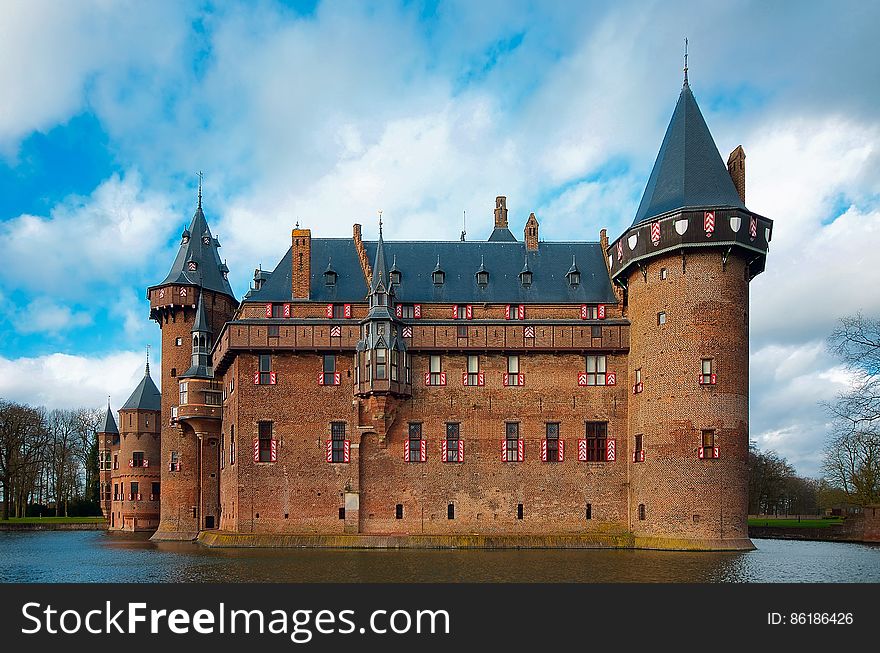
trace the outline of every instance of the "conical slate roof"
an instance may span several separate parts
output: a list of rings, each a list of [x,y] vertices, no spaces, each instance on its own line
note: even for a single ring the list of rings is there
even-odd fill
[[[169,284],[191,284],[235,297],[228,281],[223,275],[224,266],[218,254],[219,242],[212,236],[200,203],[189,227],[184,233],[179,250],[170,271],[166,277],[158,286]],[[190,269],[190,261],[197,265],[195,270]],[[191,234],[187,239],[186,235],[187,231]]]
[[[111,409],[108,403],[106,414],[103,424],[98,430],[99,433],[104,433],[119,434],[119,431]]]
[[[161,411],[161,394],[150,376],[149,365],[147,362],[144,377],[120,410],[140,410]]]
[[[208,323],[203,300],[203,294],[200,293],[199,296],[195,318],[191,331],[191,333],[213,333]]]
[[[732,207],[745,208],[738,194],[689,86],[686,81],[681,92],[634,220],[633,227],[669,211],[686,208]]]
[[[375,293],[381,281],[386,291],[389,289],[389,280],[387,267],[385,262],[384,245],[381,223],[380,222],[379,237],[376,254],[372,271],[372,277],[370,289],[371,294]]]

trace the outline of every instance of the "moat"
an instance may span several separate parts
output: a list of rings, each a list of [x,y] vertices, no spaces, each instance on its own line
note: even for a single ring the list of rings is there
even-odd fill
[[[187,543],[152,543],[142,536],[120,537],[97,531],[60,532],[0,532],[0,582],[443,582],[683,582],[700,583],[733,582],[880,582],[880,546],[832,542],[753,540],[757,550],[745,553],[693,553],[635,550],[392,550],[248,549],[210,549]]]

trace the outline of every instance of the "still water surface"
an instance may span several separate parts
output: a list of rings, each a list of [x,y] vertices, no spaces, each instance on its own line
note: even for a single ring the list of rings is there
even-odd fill
[[[758,550],[745,553],[696,553],[620,550],[392,550],[260,549],[209,549],[190,543],[152,543],[141,537],[111,536],[99,531],[74,532],[0,532],[0,582],[391,582],[863,582],[880,583],[880,547],[847,543],[753,540]]]

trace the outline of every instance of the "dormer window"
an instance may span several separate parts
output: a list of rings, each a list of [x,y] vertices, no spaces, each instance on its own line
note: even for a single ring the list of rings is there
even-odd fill
[[[189,242],[190,238],[190,232],[186,229],[183,230],[181,238],[182,244],[186,244]]]
[[[338,276],[336,272],[332,270],[329,270],[324,273],[324,277],[325,285],[330,286],[335,286],[337,282],[337,276]]]
[[[445,273],[441,270],[435,270],[432,274],[432,280],[435,285],[442,285],[445,280]]]
[[[399,270],[392,269],[389,274],[390,283],[395,284],[401,284],[401,274]]]
[[[532,283],[533,277],[533,273],[530,271],[524,271],[519,274],[522,287],[529,287]]]
[[[478,285],[483,286],[487,285],[489,280],[489,274],[486,270],[481,270],[476,273],[476,280]]]
[[[570,286],[575,287],[580,284],[580,273],[577,271],[572,271],[567,274],[568,282]]]

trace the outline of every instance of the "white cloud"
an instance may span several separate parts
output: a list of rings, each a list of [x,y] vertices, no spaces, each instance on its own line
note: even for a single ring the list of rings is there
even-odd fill
[[[50,298],[40,297],[31,301],[21,310],[14,310],[14,307],[9,307],[12,311],[11,320],[16,330],[23,334],[32,334],[36,333],[54,335],[71,328],[79,327],[91,324],[93,320],[91,315],[84,311],[76,311],[67,306],[59,304]]]

